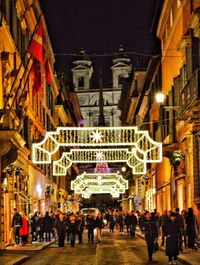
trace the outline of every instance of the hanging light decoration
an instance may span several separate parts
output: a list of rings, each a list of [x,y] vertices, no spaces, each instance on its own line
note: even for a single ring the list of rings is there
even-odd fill
[[[151,139],[147,131],[139,131],[137,127],[58,127],[56,131],[52,132],[47,132],[45,137],[42,142],[32,144],[32,159],[33,163],[47,164],[51,163],[51,159],[52,155],[58,151],[59,147],[64,146],[74,148],[72,147],[77,147],[81,148],[85,147],[90,148],[94,147],[99,149],[103,147],[108,147],[112,148],[121,147],[135,148],[141,152],[146,154],[145,161],[152,162],[161,162],[162,158],[162,144]],[[90,152],[90,149],[87,150]]]
[[[84,173],[78,176],[77,177],[74,181],[71,181],[71,189],[77,194],[81,194],[85,198],[89,198],[92,194],[96,194],[109,193],[114,197],[119,197],[120,193],[125,193],[125,190],[128,189],[128,180],[126,180],[120,175],[116,173],[101,173],[103,174],[95,173],[88,173],[84,172]]]

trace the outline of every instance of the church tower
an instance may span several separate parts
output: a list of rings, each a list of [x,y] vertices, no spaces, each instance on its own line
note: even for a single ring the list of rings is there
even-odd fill
[[[113,89],[121,89],[122,87],[123,79],[128,77],[132,69],[131,60],[132,59],[128,58],[124,52],[124,48],[122,47],[120,47],[117,54],[116,53],[116,58],[113,59],[113,64],[111,68],[112,69],[112,73]]]
[[[72,68],[73,82],[75,91],[88,91],[90,88],[90,82],[93,71],[92,63],[88,56],[86,54],[84,50],[81,50],[80,53],[80,58],[73,62],[74,67]]]

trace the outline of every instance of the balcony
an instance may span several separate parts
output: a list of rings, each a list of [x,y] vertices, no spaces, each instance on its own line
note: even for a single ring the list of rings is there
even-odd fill
[[[199,109],[200,97],[200,93],[199,89],[200,85],[200,69],[196,69],[191,78],[187,83],[180,93],[181,113],[182,118],[190,118],[194,119],[197,113],[198,116]]]

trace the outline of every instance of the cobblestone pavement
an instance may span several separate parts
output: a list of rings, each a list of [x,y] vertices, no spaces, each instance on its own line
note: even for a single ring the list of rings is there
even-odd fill
[[[74,265],[129,265],[127,264],[136,265],[142,265],[149,264],[147,260],[147,253],[145,241],[141,237],[132,238],[128,235],[120,233],[116,231],[112,233],[105,229],[103,232],[103,241],[99,244],[94,243],[94,244],[87,243],[86,236],[86,232],[84,235],[84,243],[81,245],[76,244],[75,248],[71,248],[68,243],[64,248],[58,248],[56,244],[54,244],[44,250],[38,252],[28,260],[22,264],[29,265],[69,265],[67,264]],[[163,252],[159,251],[153,255],[155,260],[152,264],[163,265],[168,264],[167,258]]]

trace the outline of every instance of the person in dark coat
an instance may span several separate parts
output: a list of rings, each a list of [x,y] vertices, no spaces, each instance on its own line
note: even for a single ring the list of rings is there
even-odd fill
[[[102,214],[100,213],[98,213],[96,220],[96,226],[95,224],[97,232],[97,237],[98,243],[100,243],[102,239],[102,230],[104,226]]]
[[[37,220],[36,222],[37,215],[37,211],[30,219],[31,230],[32,240],[32,241],[36,241],[37,239],[36,229],[37,225]]]
[[[165,242],[166,234],[166,228],[168,221],[169,223],[170,218],[168,214],[167,210],[164,210],[164,214],[160,217],[160,224],[162,233],[162,237],[161,246],[164,246]]]
[[[38,212],[37,228],[37,232],[39,236],[39,242],[44,241],[44,218],[40,212]]]
[[[152,261],[152,257],[154,250],[154,245],[158,240],[158,229],[155,222],[151,219],[151,213],[147,212],[149,213],[146,213],[146,219],[144,223],[144,230],[145,238],[147,246],[148,252],[149,261],[151,262]]]
[[[82,241],[82,236],[84,228],[84,221],[82,215],[79,214],[77,217],[76,224],[77,222],[77,231],[79,243],[80,244],[84,243]]]
[[[77,225],[76,218],[74,214],[75,213],[71,213],[69,219],[70,223],[69,224],[69,229],[70,239],[71,247],[74,247],[75,245],[75,236],[77,232]]]
[[[110,232],[114,232],[115,223],[115,219],[113,215],[110,215],[109,224]]]
[[[18,245],[19,245],[20,241],[20,230],[22,226],[23,222],[22,217],[19,213],[15,207],[13,210],[13,216],[12,223],[11,227],[13,228],[15,239],[15,244]]]
[[[125,225],[126,225],[127,233],[128,235],[130,232],[130,217],[129,213],[126,213],[124,221]]]
[[[179,245],[179,251],[183,251],[183,250],[182,246],[183,242],[182,238],[184,233],[184,221],[183,217],[180,213],[179,207],[178,209],[177,207],[175,211],[176,215],[175,221],[177,224],[177,226],[179,230],[178,234],[179,233],[178,237]]]
[[[51,241],[51,236],[50,236],[52,228],[53,228],[53,221],[51,217],[49,216],[49,212],[47,211],[43,221],[44,223],[44,229],[45,237],[46,241]]]
[[[166,227],[166,255],[168,256],[169,260],[169,264],[177,264],[177,257],[179,254],[179,247],[178,243],[179,235],[179,231],[180,231],[178,222],[176,222],[176,214],[175,212],[171,212],[170,216],[170,220],[167,222]]]
[[[88,232],[88,242],[89,242],[93,243],[94,239],[94,230],[96,223],[94,217],[92,213],[89,213],[89,214],[86,219]]]
[[[137,218],[135,214],[134,215],[134,211],[131,211],[130,215],[129,216],[130,230],[130,234],[134,237],[135,237],[135,233],[137,222]]]
[[[197,251],[198,247],[196,243],[196,241],[198,234],[198,226],[196,217],[193,212],[193,210],[192,208],[188,208],[188,213],[186,217],[186,233],[188,237],[188,248],[191,249],[196,249]]]
[[[64,244],[66,232],[66,223],[64,219],[64,216],[61,212],[57,217],[56,221],[55,222],[55,227],[57,231],[58,241],[58,246],[60,247],[64,247]]]

